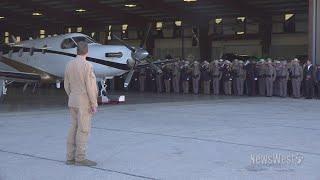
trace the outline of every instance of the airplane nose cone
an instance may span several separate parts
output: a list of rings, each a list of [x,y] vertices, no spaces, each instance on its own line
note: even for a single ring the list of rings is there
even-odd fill
[[[149,54],[146,50],[142,48],[139,48],[135,50],[136,51],[132,53],[132,57],[137,60],[140,61],[144,59],[149,56]]]

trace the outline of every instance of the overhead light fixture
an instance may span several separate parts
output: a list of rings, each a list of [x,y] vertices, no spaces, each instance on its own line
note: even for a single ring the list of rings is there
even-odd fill
[[[239,20],[243,22],[245,21],[246,17],[237,17],[237,20]]]
[[[285,20],[287,21],[293,17],[295,15],[293,14],[289,13],[291,14],[285,14]]]
[[[237,35],[242,35],[246,33],[242,31],[241,32],[237,32]]]
[[[75,11],[80,13],[85,12],[86,12],[86,10],[81,8],[80,9],[76,9]]]
[[[77,27],[76,31],[79,33],[81,33],[83,29],[82,27]]]
[[[218,24],[220,24],[222,22],[222,18],[217,18],[216,20],[215,18],[215,23]]]
[[[137,6],[136,4],[125,4],[124,6],[129,8],[133,8]]]
[[[0,19],[4,19],[5,17],[4,16],[0,16]]]
[[[184,2],[196,2],[198,0],[184,0]]]
[[[175,21],[175,25],[180,27],[182,25],[182,21]]]
[[[42,16],[42,13],[38,12],[33,12],[32,15],[35,16]]]
[[[156,28],[157,30],[161,30],[163,26],[163,23],[161,22],[157,22],[156,24]]]

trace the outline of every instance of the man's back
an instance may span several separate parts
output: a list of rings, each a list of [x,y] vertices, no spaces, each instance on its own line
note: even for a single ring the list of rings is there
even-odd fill
[[[65,89],[69,97],[68,107],[89,107],[96,106],[97,104],[97,93],[96,80],[95,76],[93,72],[92,65],[88,62],[82,57],[77,55],[76,59],[69,62],[66,68],[65,75]]]

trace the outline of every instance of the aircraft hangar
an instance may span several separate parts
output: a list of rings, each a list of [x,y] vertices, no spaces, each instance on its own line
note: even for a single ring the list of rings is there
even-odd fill
[[[320,62],[320,0],[0,0],[0,162],[0,180],[31,180],[128,179],[272,179],[319,179],[320,145],[316,140],[319,134]],[[87,61],[75,72],[71,72],[72,60],[83,58]],[[87,123],[87,131],[79,130]],[[69,104],[78,103],[76,107]]]

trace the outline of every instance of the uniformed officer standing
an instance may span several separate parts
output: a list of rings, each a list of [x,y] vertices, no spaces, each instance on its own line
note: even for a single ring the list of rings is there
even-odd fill
[[[193,92],[194,94],[198,94],[199,93],[199,89],[200,73],[201,73],[200,70],[200,65],[198,61],[194,61],[194,63],[192,69],[192,76]]]
[[[146,77],[146,73],[145,68],[141,68],[139,72],[139,84],[140,92],[144,92],[145,90],[145,85]]]
[[[202,73],[201,77],[203,81],[203,85],[204,89],[203,87],[204,94],[208,95],[210,94],[210,90],[211,86],[210,85],[211,79],[209,67],[209,62],[205,61],[204,62],[202,68]]]
[[[300,98],[301,96],[301,84],[303,77],[303,72],[302,68],[299,63],[299,60],[295,58],[292,63],[291,70],[290,68],[291,74],[292,90],[292,94],[294,98]]]
[[[250,60],[245,63],[246,76],[246,82],[247,94],[250,96],[255,96],[256,94],[256,81],[258,80],[257,77],[257,72],[255,60]]]
[[[305,89],[305,93],[306,99],[312,99],[312,98],[314,94],[314,81],[315,81],[314,77],[315,73],[314,75],[315,70],[314,72],[314,67],[310,60],[307,60],[307,63],[304,69],[304,75]]]
[[[271,97],[273,94],[273,84],[275,80],[276,76],[276,72],[271,60],[268,60],[266,67],[266,85],[267,97]]]
[[[215,95],[219,95],[220,87],[220,81],[222,77],[222,72],[220,70],[219,61],[217,60],[215,60],[210,63],[210,71],[212,78],[213,84],[212,82],[213,90],[213,94]]]
[[[222,72],[223,87],[225,95],[231,95],[232,93],[232,79],[233,81],[232,75],[231,62],[227,60],[226,62],[225,60],[225,63],[223,67]]]
[[[162,93],[163,89],[163,71],[161,72],[156,72],[156,83],[157,91],[158,93]]]
[[[315,77],[317,89],[318,98],[320,98],[320,65],[317,65],[315,72]]]
[[[240,60],[236,59],[232,62],[231,66],[232,70],[232,76],[235,77],[237,76],[237,72],[239,67],[239,61]],[[233,94],[236,95],[238,95],[237,88],[237,83],[236,78],[233,78],[232,83]]]
[[[287,97],[287,88],[289,76],[289,70],[288,72],[287,62],[284,60],[283,60],[280,65],[279,70],[279,76],[278,74],[279,82],[279,91],[280,91],[279,93],[280,97]]]
[[[258,80],[258,84],[259,94],[261,96],[265,96],[266,92],[266,88],[265,73],[266,68],[265,61],[266,60],[262,59],[258,62],[257,67],[257,71],[258,75],[257,76]]]
[[[189,65],[189,61],[185,61],[185,63],[181,70],[181,77],[183,92],[185,94],[189,93],[189,86],[190,74]]]
[[[244,82],[246,78],[246,72],[244,68],[244,63],[243,61],[239,61],[239,63],[236,73],[237,71],[236,75],[235,80],[236,78],[236,84],[237,92],[236,90],[238,96],[242,96],[244,92]]]
[[[171,91],[171,86],[172,72],[172,68],[171,70],[172,64],[168,64],[164,66],[163,69],[163,76],[165,88],[165,92],[168,93],[172,92]]]
[[[179,62],[175,62],[173,68],[173,75],[172,73],[173,78],[172,82],[174,91],[175,93],[179,93],[180,91],[180,70],[181,66],[180,66]]]
[[[276,73],[276,78],[274,84],[273,91],[274,89],[273,94],[276,96],[280,96],[280,85],[281,77],[280,79],[281,67],[281,62],[277,60],[278,61],[275,61],[274,65]]]
[[[77,45],[77,57],[71,61],[67,64],[65,72],[64,87],[69,99],[68,101],[68,105],[71,113],[72,125],[69,131],[67,143],[67,159],[66,164],[73,164],[83,166],[94,166],[98,164],[93,161],[86,159],[86,147],[88,139],[89,134],[91,129],[91,119],[93,114],[97,112],[97,106],[98,108],[97,100],[98,92],[96,82],[96,78],[93,69],[92,64],[86,61],[86,59],[88,52],[88,43],[80,41]]]

